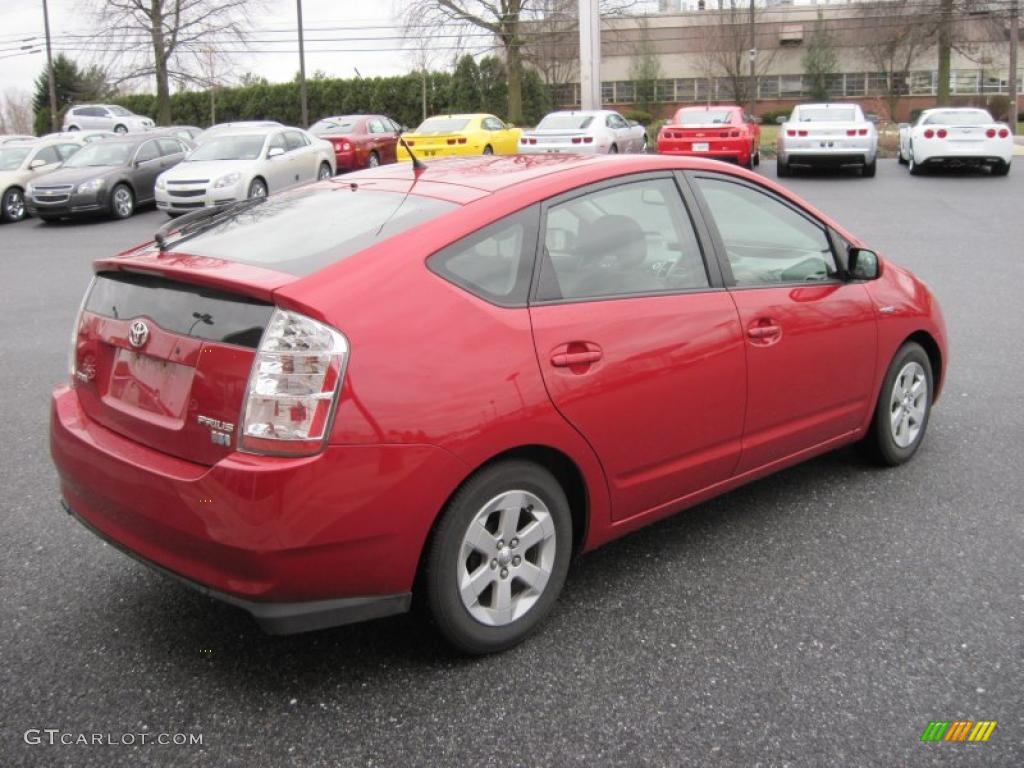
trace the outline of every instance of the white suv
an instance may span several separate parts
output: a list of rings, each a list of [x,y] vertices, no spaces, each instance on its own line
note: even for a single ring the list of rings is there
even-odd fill
[[[91,129],[110,130],[118,133],[139,132],[151,130],[154,126],[154,122],[149,118],[135,114],[117,105],[79,105],[69,109],[65,116],[63,126],[63,131],[71,131]]]

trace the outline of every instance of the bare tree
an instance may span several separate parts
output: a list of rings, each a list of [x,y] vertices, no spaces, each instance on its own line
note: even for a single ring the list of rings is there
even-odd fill
[[[119,81],[154,77],[156,82],[158,123],[169,124],[171,120],[170,99],[170,81],[204,83],[202,72],[197,72],[195,52],[212,50],[212,55],[223,59],[239,51],[239,44],[244,46],[249,36],[249,15],[258,9],[263,0],[93,0],[98,26],[102,31],[97,33],[98,38],[116,43],[117,50],[111,65],[120,73]]]
[[[920,0],[878,0],[858,6],[862,18],[861,42],[877,73],[886,75],[883,93],[889,113],[889,120],[895,120],[899,98],[907,91],[910,72],[919,59],[934,43],[938,27],[937,18],[927,7],[922,8]],[[885,18],[885,24],[878,24],[879,18]]]
[[[5,90],[0,100],[0,134],[33,134],[33,118],[34,114],[31,94],[14,88]]]
[[[728,5],[723,4],[718,10],[709,13],[714,14],[712,22],[701,30],[700,58],[701,69],[708,73],[708,77],[716,76],[724,79],[730,91],[729,98],[734,99],[736,104],[747,104],[755,94],[750,94],[750,12],[748,4],[734,0],[729,0]],[[756,7],[754,21],[758,37],[766,36],[764,45],[758,45],[759,50],[755,62],[755,75],[759,80],[771,67],[778,49],[772,43],[762,17],[762,9]]]
[[[522,122],[522,67],[524,59],[524,47],[537,31],[532,28],[532,22],[545,20],[545,12],[551,12],[552,3],[548,0],[412,0],[404,7],[403,18],[411,20],[406,23],[406,37],[423,38],[427,29],[439,30],[446,35],[459,28],[482,30],[493,38],[495,47],[501,51],[505,61],[508,84],[508,119],[515,123]],[[602,12],[622,12],[631,8],[645,7],[647,3],[642,0],[603,0]]]

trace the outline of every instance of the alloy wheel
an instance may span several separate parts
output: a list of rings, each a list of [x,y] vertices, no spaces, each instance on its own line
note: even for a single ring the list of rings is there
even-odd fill
[[[267,196],[267,186],[259,179],[254,179],[249,186],[248,195],[249,198],[261,198]]]
[[[3,203],[5,218],[10,221],[18,221],[25,217],[25,206],[23,193],[17,189],[10,189],[4,197]]]
[[[891,394],[889,408],[891,434],[896,445],[906,449],[916,441],[925,422],[928,404],[928,383],[924,369],[917,361],[910,361],[900,371],[895,380]]]
[[[116,215],[120,218],[126,218],[132,215],[133,207],[133,201],[131,192],[125,186],[120,186],[113,192],[113,203]]]
[[[318,180],[324,180],[331,177],[331,173],[330,168],[328,164],[324,163],[325,164],[321,164],[318,174]]]
[[[378,155],[374,152],[371,152],[368,158],[367,163],[368,167],[378,167],[380,163]]]
[[[539,497],[527,491],[512,490],[492,498],[474,516],[463,536],[459,554],[457,574],[459,595],[465,608],[474,619],[488,626],[506,626],[526,614],[542,595],[552,574],[556,557],[556,530],[550,511]]]

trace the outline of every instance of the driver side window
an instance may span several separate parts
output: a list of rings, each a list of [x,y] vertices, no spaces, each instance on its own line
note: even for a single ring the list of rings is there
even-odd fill
[[[706,202],[723,243],[736,286],[747,287],[831,280],[836,276],[837,270],[829,239],[824,228],[769,193],[759,191],[745,185],[722,179],[698,176],[695,181]]]

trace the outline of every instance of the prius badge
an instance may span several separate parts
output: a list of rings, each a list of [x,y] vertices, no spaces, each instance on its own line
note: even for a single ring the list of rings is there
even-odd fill
[[[128,338],[130,345],[136,348],[140,348],[145,345],[149,335],[149,329],[147,324],[142,320],[136,320],[130,324]]]
[[[211,440],[214,444],[226,447],[230,447],[232,435],[235,429],[235,424],[203,415],[197,415],[197,422],[201,425],[209,428]]]

